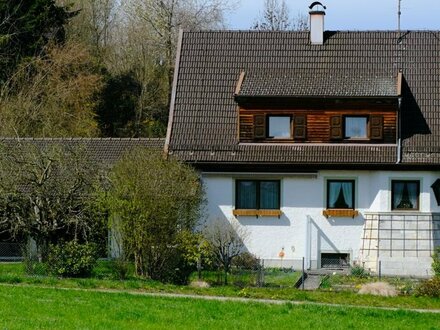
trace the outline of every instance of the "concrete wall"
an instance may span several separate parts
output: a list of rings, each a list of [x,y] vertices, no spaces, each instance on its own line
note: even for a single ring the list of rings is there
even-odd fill
[[[266,260],[266,264],[300,267],[303,257],[307,258],[305,263],[315,269],[320,263],[320,253],[349,253],[352,261],[362,262],[360,255],[361,240],[363,235],[365,213],[372,212],[391,212],[391,179],[419,179],[421,183],[420,208],[419,212],[440,212],[430,186],[439,177],[440,173],[432,172],[351,171],[320,171],[314,176],[243,174],[221,174],[203,173],[203,179],[207,195],[208,205],[208,219],[207,224],[212,221],[236,221],[249,233],[245,248],[259,257]],[[283,213],[281,217],[264,217],[246,216],[234,217],[232,213],[235,207],[235,179],[281,179],[281,209]],[[360,214],[354,218],[327,218],[322,215],[322,211],[326,208],[326,179],[355,179],[355,206]],[[281,260],[278,255],[284,247],[285,257]]]

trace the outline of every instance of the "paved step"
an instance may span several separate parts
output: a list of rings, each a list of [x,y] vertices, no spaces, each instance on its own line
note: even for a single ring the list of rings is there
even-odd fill
[[[314,290],[318,289],[321,283],[322,277],[321,275],[309,274],[308,273],[306,279],[305,277],[304,285],[304,289],[307,290]]]

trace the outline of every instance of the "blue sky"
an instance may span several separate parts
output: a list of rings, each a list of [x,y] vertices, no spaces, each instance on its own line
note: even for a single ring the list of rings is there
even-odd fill
[[[325,21],[325,30],[397,30],[397,6],[398,0],[322,0],[321,2],[327,6]],[[440,30],[440,0],[402,0],[401,28],[405,30]],[[264,0],[238,0],[237,7],[226,15],[227,24],[229,29],[249,29],[263,8]],[[308,15],[308,7],[314,0],[286,0],[291,17],[295,17],[300,13]]]

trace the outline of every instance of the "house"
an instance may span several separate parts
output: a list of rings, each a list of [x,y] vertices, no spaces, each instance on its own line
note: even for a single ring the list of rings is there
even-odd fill
[[[211,31],[184,31],[180,35],[165,152],[196,167],[201,173],[207,194],[209,221],[238,222],[249,234],[245,248],[265,261],[265,265],[300,267],[304,258],[308,269],[358,264],[382,274],[414,276],[429,276],[431,272],[431,253],[440,242],[440,31],[323,31],[325,11],[313,9],[311,13],[311,32]]]

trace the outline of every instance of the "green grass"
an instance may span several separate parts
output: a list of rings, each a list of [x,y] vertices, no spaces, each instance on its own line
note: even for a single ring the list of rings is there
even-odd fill
[[[369,295],[362,295],[349,291],[335,291],[330,287],[324,290],[310,291],[303,291],[290,287],[279,288],[275,287],[266,287],[262,288],[237,286],[233,285],[225,286],[214,286],[210,288],[195,288],[188,286],[178,286],[145,279],[140,279],[133,277],[123,281],[115,279],[107,262],[100,264],[101,270],[98,277],[84,279],[60,278],[37,276],[26,276],[23,272],[23,267],[21,263],[8,264],[0,263],[0,283],[27,285],[34,285],[47,287],[66,288],[104,289],[125,290],[144,292],[160,292],[190,294],[214,296],[240,297],[270,299],[279,299],[295,301],[303,301],[365,306],[434,309],[440,309],[440,299],[424,297],[415,297],[410,295],[394,297],[380,297]]]
[[[9,286],[0,286],[0,327],[6,329],[140,329],[261,329],[381,329],[440,329],[439,314],[417,313],[405,311],[392,311],[307,305],[298,306],[287,303],[283,305],[268,305],[256,303],[224,302],[177,298],[150,297],[121,294]]]

